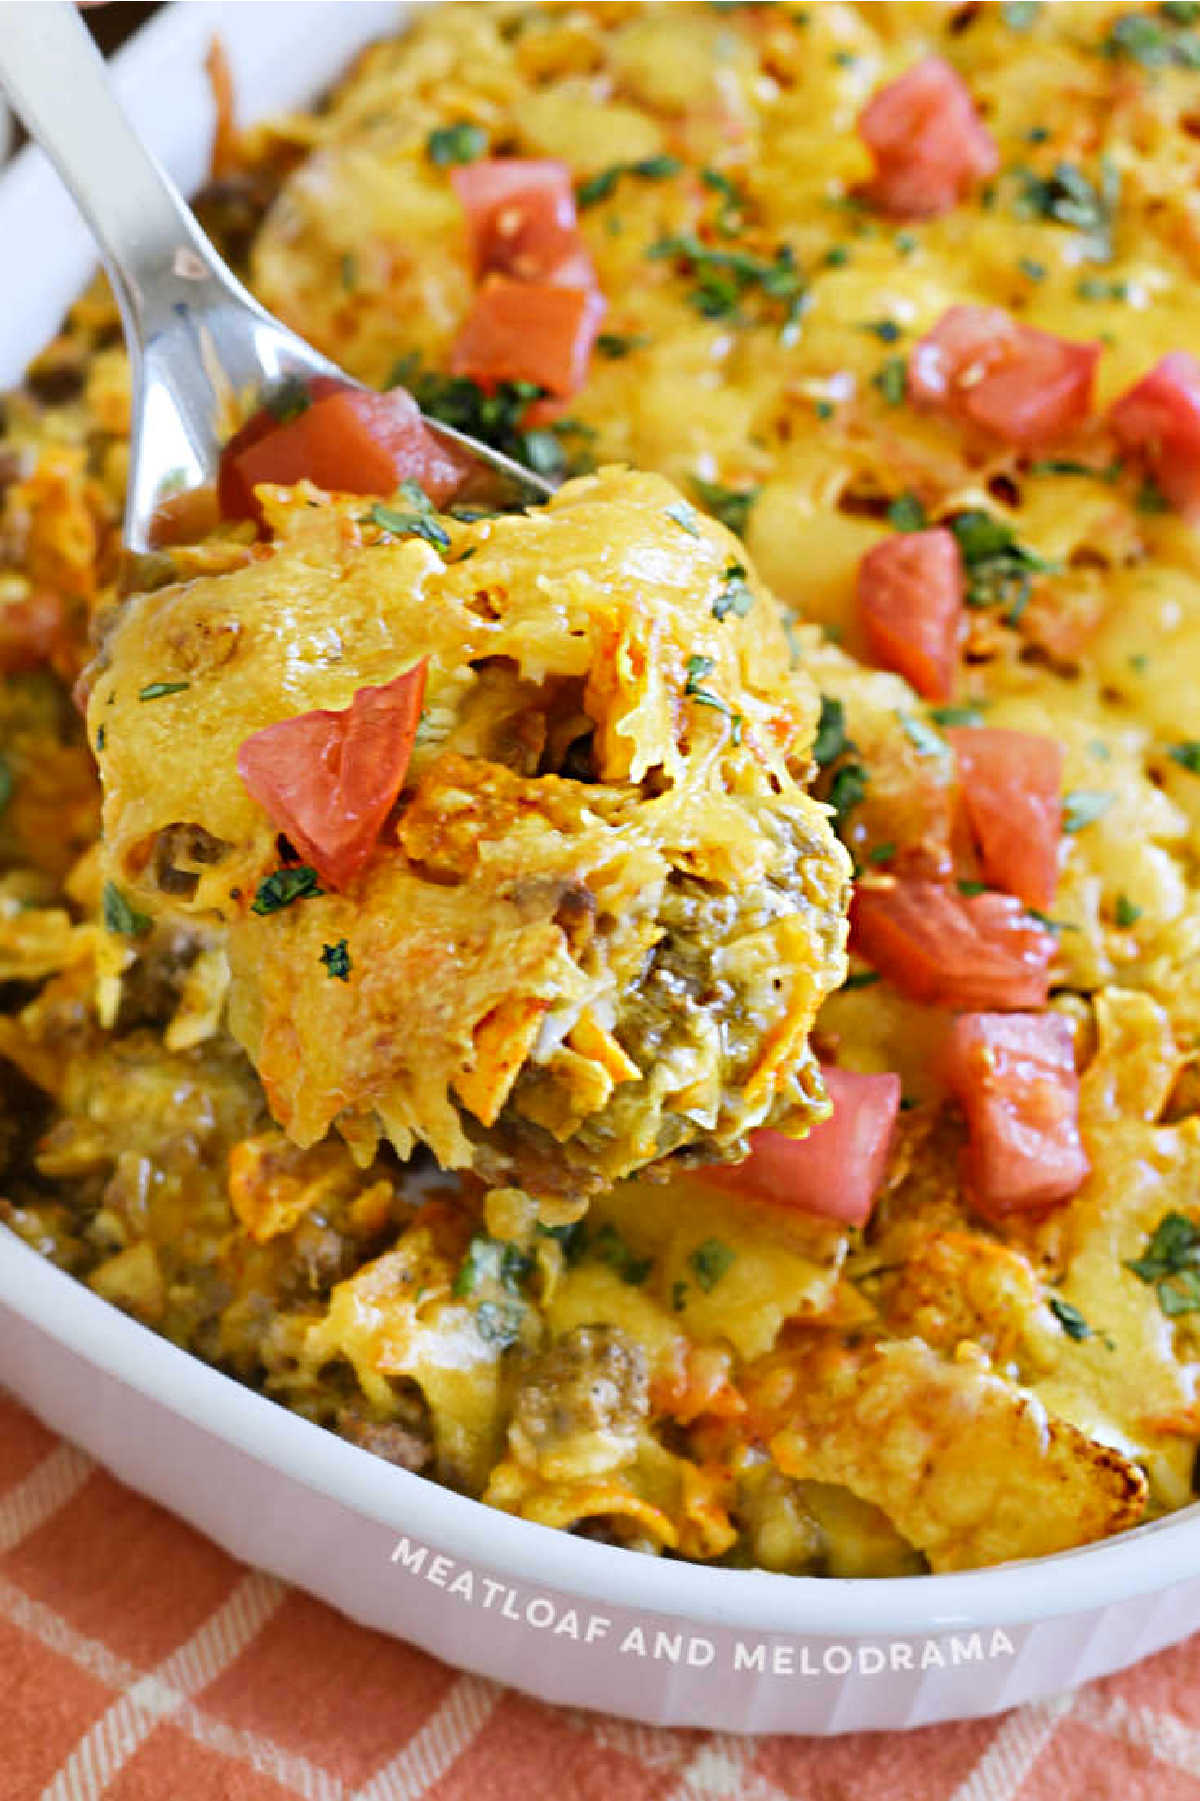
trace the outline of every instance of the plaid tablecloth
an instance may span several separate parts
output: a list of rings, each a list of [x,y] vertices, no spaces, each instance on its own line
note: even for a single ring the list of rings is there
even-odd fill
[[[277,1801],[295,1795],[328,1801],[852,1801],[1200,1801],[1200,1639],[1080,1693],[989,1721],[890,1735],[807,1741],[658,1730],[546,1707],[357,1626],[275,1579],[240,1566],[186,1526],[118,1484],[85,1455],[54,1437],[12,1401],[0,1395],[0,1801],[92,1801]]]

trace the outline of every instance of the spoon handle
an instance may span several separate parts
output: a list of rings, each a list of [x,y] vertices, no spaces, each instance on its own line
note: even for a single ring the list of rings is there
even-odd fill
[[[103,61],[70,0],[0,0],[0,86],[55,166],[96,239],[129,335],[141,342],[150,326],[148,303],[170,271],[199,273],[197,258],[204,263],[206,275],[226,276],[170,179],[133,131],[110,87]]]

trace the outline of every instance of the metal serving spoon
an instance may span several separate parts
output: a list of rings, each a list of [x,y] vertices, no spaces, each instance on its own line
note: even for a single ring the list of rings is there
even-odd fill
[[[70,0],[0,0],[0,88],[54,164],[93,234],[118,302],[133,370],[133,424],[124,535],[129,550],[148,551],[152,518],[170,495],[214,481],[231,398],[270,388],[285,378],[321,375],[351,378],[262,308],[226,267],[165,172],[139,139],[110,88],[102,59]],[[514,498],[534,502],[552,494],[553,485],[503,454],[432,419],[429,428],[502,476]]]

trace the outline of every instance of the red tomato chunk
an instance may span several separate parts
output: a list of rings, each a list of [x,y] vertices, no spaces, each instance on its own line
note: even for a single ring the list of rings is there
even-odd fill
[[[734,1189],[752,1199],[794,1208],[855,1227],[865,1224],[883,1181],[901,1097],[901,1077],[892,1073],[862,1075],[823,1064],[822,1074],[835,1111],[800,1140],[769,1129],[753,1133],[750,1156],[739,1166],[716,1166],[705,1173],[717,1184]]]
[[[984,1009],[1015,1010],[1045,1006],[1049,991],[1049,968],[1056,951],[1055,936],[1030,917],[1015,898],[990,892],[966,896],[956,888],[929,881],[898,879],[888,885],[857,885],[851,908],[851,945],[882,975],[915,1001],[957,1010]]]
[[[1052,903],[1058,879],[1058,855],[1062,826],[1061,788],[1064,758],[1061,744],[1045,736],[995,728],[954,728],[945,733],[957,756],[965,813],[979,852],[981,868],[989,883],[1021,899],[1027,906],[1045,909]]]
[[[595,269],[578,229],[571,174],[566,164],[550,160],[492,159],[455,167],[451,175],[452,184],[466,211],[477,277],[497,273],[519,280],[589,288],[596,287]]]
[[[1075,1068],[1071,1028],[1059,1015],[971,1013],[956,1019],[947,1045],[945,1067],[947,1082],[966,1114],[969,1133],[964,1172],[970,1201],[984,1216],[998,1221],[1013,1213],[1037,1210],[1068,1200],[1080,1188],[1090,1169],[1079,1131],[1079,1083]]]
[[[602,297],[593,291],[546,282],[519,281],[495,275],[484,283],[459,333],[451,355],[451,373],[469,377],[488,388],[502,382],[527,381],[547,390],[550,394],[564,399],[579,391],[586,379],[589,358],[606,307]]]
[[[1195,523],[1200,523],[1200,361],[1186,352],[1174,352],[1162,358],[1157,365],[1114,403],[1109,413],[1109,423],[1122,449],[1141,457],[1146,467],[1167,499]]]
[[[426,426],[412,397],[401,388],[382,394],[361,390],[332,378],[318,377],[306,383],[310,403],[294,416],[281,422],[267,407],[256,413],[227,444],[221,457],[217,489],[224,518],[261,518],[253,488],[261,484],[292,484],[305,478],[330,491],[388,496],[407,478],[416,482],[436,505],[444,505],[455,493],[472,465],[467,457],[437,438]]]
[[[868,191],[879,209],[897,218],[918,219],[945,213],[965,198],[974,186],[992,176],[999,167],[999,149],[979,117],[969,90],[955,70],[942,59],[931,55],[876,92],[859,117],[858,130],[875,161],[875,175]]]
[[[940,412],[964,426],[973,427],[1017,449],[1035,453],[1078,428],[1090,412],[1095,371],[1101,348],[1098,343],[1078,344],[1021,323],[1001,308],[961,305],[950,308],[911,352],[908,370],[908,391],[913,403]]]
[[[946,700],[952,692],[963,606],[963,567],[957,541],[949,529],[941,528],[899,535],[875,545],[861,560],[857,584],[859,615],[872,660],[905,676],[920,695],[931,700]]]
[[[347,710],[316,710],[264,728],[243,742],[238,752],[238,772],[248,791],[327,886],[343,890],[367,863],[406,777],[423,700],[427,665],[425,660],[387,685],[359,689]]]

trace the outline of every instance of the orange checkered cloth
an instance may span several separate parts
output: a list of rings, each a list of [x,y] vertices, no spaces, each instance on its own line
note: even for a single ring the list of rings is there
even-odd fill
[[[840,1801],[1200,1801],[1200,1639],[1077,1694],[988,1721],[834,1740],[754,1739],[648,1728],[542,1705],[353,1624],[276,1579],[240,1566],[191,1529],[131,1492],[0,1394],[0,1801],[278,1801],[296,1795],[320,1801]]]

